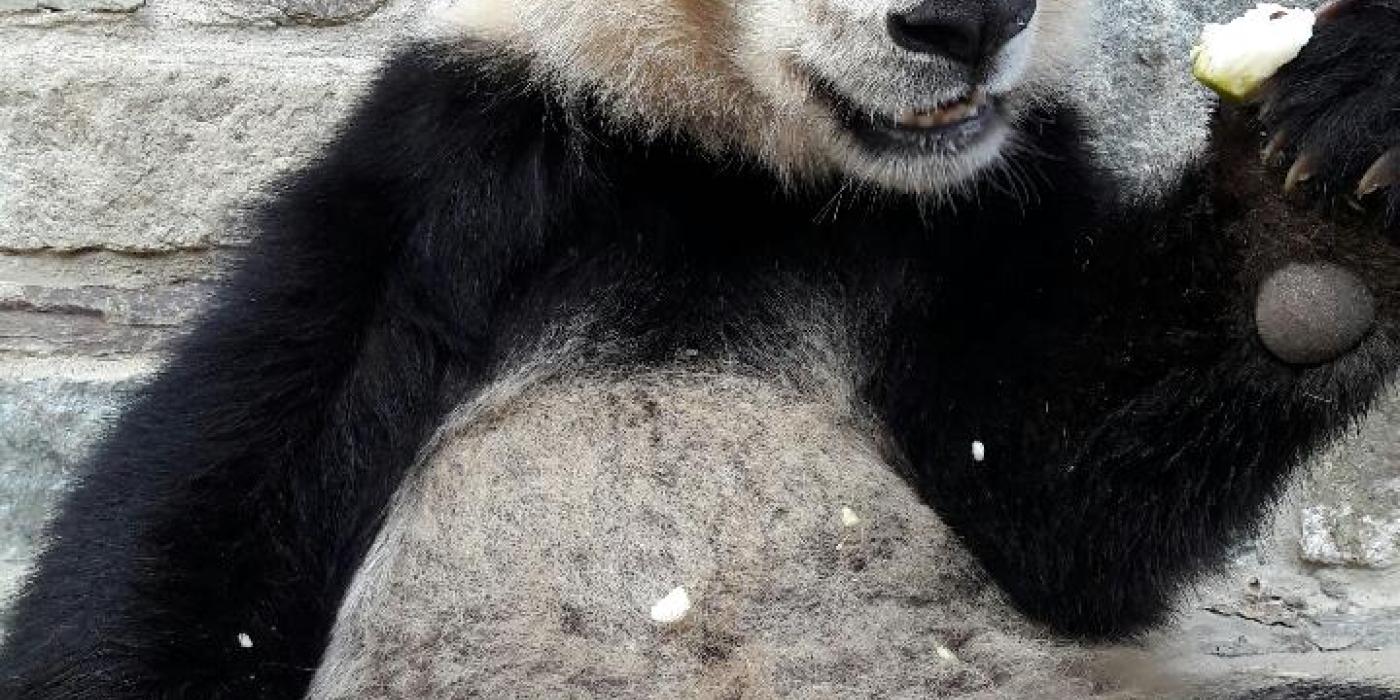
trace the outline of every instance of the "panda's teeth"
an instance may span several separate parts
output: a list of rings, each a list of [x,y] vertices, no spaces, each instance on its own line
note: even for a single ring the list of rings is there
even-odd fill
[[[939,126],[945,125],[957,122],[967,118],[972,113],[973,107],[964,101],[959,103],[943,109],[935,113]]]
[[[895,115],[894,122],[896,126],[907,128],[922,129],[932,129],[945,126],[978,116],[981,110],[981,103],[969,100],[965,100],[943,107],[932,109],[905,109]]]
[[[939,126],[941,123],[938,111],[912,110],[904,110],[894,117],[897,126],[912,128],[933,128]]]

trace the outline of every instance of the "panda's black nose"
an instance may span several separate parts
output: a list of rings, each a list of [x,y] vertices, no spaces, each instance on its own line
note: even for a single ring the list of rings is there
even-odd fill
[[[979,66],[994,55],[1005,44],[1028,26],[1036,10],[1036,0],[921,0],[910,9],[892,13],[887,17],[887,29],[894,42],[900,47],[913,52],[938,55],[971,66]]]

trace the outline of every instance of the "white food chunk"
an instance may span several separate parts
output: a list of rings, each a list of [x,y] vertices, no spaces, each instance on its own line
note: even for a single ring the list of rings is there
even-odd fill
[[[1311,39],[1315,22],[1314,12],[1307,9],[1291,9],[1274,3],[1263,3],[1227,24],[1207,24],[1192,52],[1193,74],[1203,83],[1225,97],[1245,101],[1283,66],[1294,59]]]
[[[672,624],[681,620],[689,613],[692,604],[689,596],[684,586],[680,586],[673,590],[654,604],[651,609],[650,614],[652,621],[663,624]]]

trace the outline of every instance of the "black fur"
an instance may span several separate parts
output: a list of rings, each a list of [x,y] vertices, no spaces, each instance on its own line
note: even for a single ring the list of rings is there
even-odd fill
[[[1237,699],[1239,700],[1400,700],[1400,691],[1348,683],[1336,684],[1317,681],[1304,681],[1286,685],[1266,688],[1251,692]]]
[[[469,396],[546,329],[590,312],[589,338],[628,341],[603,360],[613,365],[671,363],[683,349],[765,370],[760,335],[784,324],[772,293],[797,288],[830,300],[871,361],[860,381],[912,478],[1021,609],[1064,633],[1095,637],[1124,636],[1161,621],[1174,592],[1253,524],[1290,469],[1365,407],[1400,359],[1400,254],[1382,240],[1379,222],[1340,231],[1315,214],[1284,210],[1235,121],[1222,121],[1215,156],[1159,206],[1123,209],[1109,179],[1085,162],[1074,115],[1061,109],[1032,115],[1026,171],[1043,173],[1029,202],[987,184],[952,211],[896,197],[831,207],[829,193],[790,194],[755,167],[714,165],[681,140],[643,146],[593,127],[587,105],[563,105],[519,81],[520,67],[453,48],[418,47],[395,60],[323,158],[293,178],[259,220],[261,235],[207,319],[94,454],[91,471],[65,505],[13,618],[0,663],[0,696],[20,698],[294,697],[305,689],[322,652],[338,604],[406,468],[445,410]],[[1378,295],[1380,323],[1359,349],[1325,367],[1291,368],[1271,358],[1255,339],[1250,309],[1261,276],[1296,259],[1329,259],[1353,267]],[[1327,56],[1345,41],[1379,47],[1347,61],[1392,66],[1400,61],[1400,19],[1320,32],[1310,55]],[[1382,81],[1351,103],[1304,106],[1375,114],[1398,99],[1391,83]],[[989,445],[985,463],[969,457],[973,439]]]

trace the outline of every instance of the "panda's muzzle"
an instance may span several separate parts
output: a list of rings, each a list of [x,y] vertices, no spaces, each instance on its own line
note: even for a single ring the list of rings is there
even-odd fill
[[[828,107],[842,129],[865,149],[877,155],[953,156],[990,134],[1003,120],[998,100],[981,87],[973,88],[958,98],[927,106],[912,107],[890,112],[880,112],[862,106],[842,94],[825,81],[813,78],[814,93]]]
[[[1024,60],[1024,41],[1018,51],[1012,40],[1025,34],[1036,14],[1037,0],[920,0],[907,9],[888,14],[884,28],[896,51],[892,61],[880,64],[882,69],[904,65],[912,74],[889,79],[893,83],[928,86],[927,102],[919,102],[917,93],[907,107],[897,103],[901,96],[886,92],[844,92],[840,85],[869,85],[880,77],[863,74],[857,69],[835,68],[829,79],[817,70],[804,71],[816,97],[827,107],[843,131],[860,147],[875,156],[952,157],[1006,132],[1008,119],[998,94],[1003,94],[1019,70],[1016,57]],[[949,82],[966,86],[953,99],[948,99]]]

